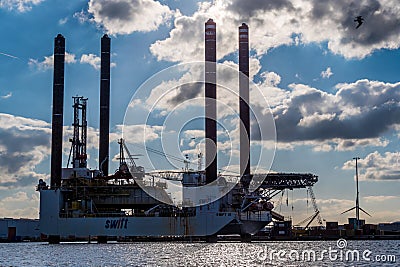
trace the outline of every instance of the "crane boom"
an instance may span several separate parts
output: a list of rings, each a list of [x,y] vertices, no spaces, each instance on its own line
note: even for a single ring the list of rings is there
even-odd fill
[[[130,167],[135,169],[137,168],[136,164],[134,160],[134,158],[131,154],[128,148],[125,143],[124,139],[121,138],[120,141],[124,149],[128,156],[127,158],[129,159],[130,163]]]
[[[120,165],[125,165],[128,167],[129,171],[134,178],[137,179],[143,179],[144,175],[145,175],[144,168],[141,166],[136,165],[134,156],[141,156],[139,155],[132,155],[129,150],[126,144],[124,139],[120,138],[118,142],[120,145]],[[125,158],[126,159],[130,160],[129,161],[128,165],[125,161]],[[127,157],[124,157],[124,150],[127,155]]]
[[[310,216],[306,218],[300,222],[294,225],[295,226],[300,226],[306,223],[307,223],[307,228],[315,218],[316,216],[315,212],[314,214],[313,214]],[[306,228],[305,226],[304,229]]]
[[[321,226],[323,225],[319,210],[317,205],[315,196],[311,186],[308,186],[307,189],[309,193],[311,198],[314,211],[314,213],[313,214],[297,224],[295,225],[300,226],[307,222],[306,227],[305,225],[304,229],[307,229],[314,220],[317,219],[319,225]]]
[[[315,196],[311,186],[308,186],[308,191],[309,191],[312,202],[313,207],[314,211],[314,213],[316,216],[318,223],[318,224],[322,226],[323,225],[322,220],[320,214],[320,212],[317,205]]]

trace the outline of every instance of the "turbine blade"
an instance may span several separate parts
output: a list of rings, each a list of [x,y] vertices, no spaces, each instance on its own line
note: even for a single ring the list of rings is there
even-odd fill
[[[359,208],[359,209],[369,216],[372,217],[370,214],[360,207]]]
[[[346,213],[356,208],[357,207],[353,207],[341,213],[342,214]]]

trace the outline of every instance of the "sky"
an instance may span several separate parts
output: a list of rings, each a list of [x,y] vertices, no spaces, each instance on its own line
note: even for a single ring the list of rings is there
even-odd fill
[[[144,154],[143,141],[148,146],[182,158],[187,154],[196,163],[196,154],[203,145],[203,122],[199,119],[190,120],[201,114],[202,86],[195,83],[202,73],[193,62],[204,60],[204,23],[211,17],[217,24],[217,58],[220,65],[218,94],[223,105],[218,109],[220,118],[225,124],[219,128],[218,143],[219,169],[237,161],[238,149],[235,143],[238,137],[237,102],[233,94],[223,90],[224,86],[237,89],[234,74],[238,67],[238,27],[244,22],[249,25],[251,100],[252,110],[260,116],[251,123],[266,131],[266,135],[257,135],[256,127],[252,127],[252,154],[265,149],[267,158],[252,155],[252,167],[279,172],[313,173],[320,178],[313,188],[323,220],[344,222],[355,214],[339,214],[355,205],[355,161],[351,159],[359,156],[360,202],[362,208],[370,213],[372,217],[361,216],[371,223],[400,221],[400,146],[398,140],[400,136],[400,34],[400,7],[395,0],[270,0],[241,1],[237,0],[196,1],[192,0],[92,0],[88,1],[34,0],[0,0],[0,85],[0,217],[37,218],[39,199],[35,186],[40,178],[49,181],[54,37],[60,32],[66,38],[63,165],[66,166],[70,145],[67,140],[72,132],[72,96],[81,95],[88,98],[88,140],[89,168],[98,168],[98,158],[100,38],[106,33],[111,37],[111,84],[110,143],[111,155],[115,158],[118,151],[117,139],[124,135],[132,153]],[[276,210],[298,222],[311,215],[313,211],[306,190],[294,190],[274,199]],[[147,170],[181,168],[183,163],[168,164],[156,156],[149,156],[158,164],[151,166],[142,158],[137,159]],[[365,22],[357,29],[354,17],[362,15]],[[117,160],[110,162],[110,170],[117,170]],[[275,126],[276,132],[270,132],[271,125]]]

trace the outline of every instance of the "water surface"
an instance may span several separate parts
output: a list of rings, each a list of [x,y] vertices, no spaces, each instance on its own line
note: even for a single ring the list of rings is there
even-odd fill
[[[0,266],[400,266],[400,240],[390,241],[347,241],[346,247],[340,244],[340,249],[336,241],[287,241],[240,243],[234,242],[221,242],[213,244],[203,243],[169,242],[115,243],[102,244],[72,243],[64,243],[57,245],[50,245],[46,243],[6,243],[0,244]],[[355,251],[359,252],[359,259],[350,258]],[[367,251],[366,257],[361,256]],[[348,253],[348,258],[346,261],[346,253]],[[312,256],[315,251],[315,257]],[[325,250],[325,254],[321,253]]]

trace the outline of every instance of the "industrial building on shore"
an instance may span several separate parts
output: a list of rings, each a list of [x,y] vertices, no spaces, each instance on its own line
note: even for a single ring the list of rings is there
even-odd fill
[[[400,222],[369,224],[364,221],[366,220],[359,220],[360,225],[358,229],[356,218],[348,218],[348,224],[340,224],[336,221],[326,221],[324,225],[306,227],[293,226],[292,221],[274,222],[274,225],[269,228],[265,228],[265,231],[261,231],[257,236],[261,236],[261,240],[267,239],[288,240],[333,240],[341,238],[350,239],[400,239]]]
[[[30,241],[39,241],[40,239],[39,219],[30,219],[22,218],[18,219],[8,218],[0,218],[0,242],[7,242]]]

